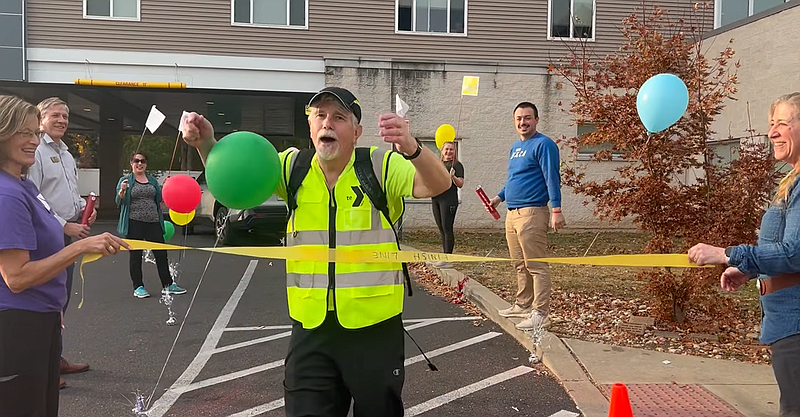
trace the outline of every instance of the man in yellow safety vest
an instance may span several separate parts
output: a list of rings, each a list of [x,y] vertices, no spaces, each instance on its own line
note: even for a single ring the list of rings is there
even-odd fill
[[[404,411],[401,395],[404,379],[404,340],[402,319],[404,288],[402,264],[396,262],[378,263],[354,263],[287,260],[287,293],[290,316],[294,322],[285,368],[285,407],[287,416],[320,416],[343,417],[348,414],[352,400],[355,417],[402,416]],[[424,198],[439,195],[450,187],[451,179],[436,155],[411,136],[408,121],[394,114],[380,115],[378,123],[379,133],[384,141],[393,145],[397,152],[372,148],[366,149],[386,198],[388,217],[367,198],[354,168],[357,152],[356,143],[362,132],[360,103],[349,90],[328,86],[312,97],[309,103],[308,122],[315,153],[298,189],[289,186],[301,152],[293,148],[280,153],[282,176],[276,194],[290,203],[290,216],[287,226],[287,245],[300,245],[311,248],[335,248],[339,251],[356,250],[397,250],[397,244],[392,225],[402,214],[404,197]],[[201,115],[190,113],[182,126],[186,143],[198,149],[203,162],[215,143],[212,124]]]

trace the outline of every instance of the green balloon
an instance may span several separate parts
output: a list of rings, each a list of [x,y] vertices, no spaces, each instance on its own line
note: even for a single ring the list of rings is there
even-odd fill
[[[164,241],[167,242],[174,236],[175,230],[173,223],[170,222],[165,220],[164,223]]]
[[[259,206],[273,194],[281,177],[281,166],[277,152],[274,146],[264,137],[251,132],[240,131],[227,135],[214,145],[207,158],[205,175],[208,188],[215,199],[228,208],[244,210]]]

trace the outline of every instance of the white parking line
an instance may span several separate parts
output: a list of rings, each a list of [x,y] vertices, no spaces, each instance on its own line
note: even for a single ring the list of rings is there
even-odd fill
[[[490,332],[475,337],[428,352],[428,358],[433,358],[447,353],[491,339],[501,335],[501,333],[495,332]],[[260,415],[283,406],[283,404],[278,405],[278,401],[274,401],[269,403],[246,410],[244,412],[228,416],[233,417],[245,416],[250,417]],[[424,360],[422,354],[405,360],[404,367]],[[428,325],[435,323],[421,322],[416,325]],[[279,401],[283,401],[282,397]],[[219,379],[224,378],[219,376]]]
[[[527,373],[534,369],[526,366],[521,366],[485,379],[442,395],[407,409],[406,410],[405,416],[412,417],[426,412],[486,388]]]
[[[431,351],[427,353],[428,358],[432,358],[447,353],[488,340],[501,335],[501,333],[495,332],[490,332],[481,335],[437,349]],[[405,360],[404,367],[424,360],[424,358],[421,354]]]
[[[223,330],[227,332],[250,331],[276,330],[288,330],[292,328],[292,325],[273,325],[269,326],[257,326],[235,327],[231,327]]]
[[[198,382],[196,382],[184,388],[182,393],[191,391],[207,387],[226,382],[258,373],[279,367],[284,366],[284,360],[282,359],[262,365],[216,377],[211,378]]]
[[[284,359],[197,382],[194,381],[214,354],[276,340],[290,336],[292,332],[285,332],[221,347],[217,347],[224,332],[231,331],[285,330],[291,329],[292,325],[236,327],[227,328],[227,326],[254,274],[258,261],[251,260],[238,285],[220,313],[195,358],[182,374],[159,399],[155,401],[148,413],[149,417],[163,417],[175,403],[182,394],[284,366]],[[428,353],[428,357],[432,358],[447,353],[499,336],[502,333],[491,332],[434,350]],[[406,330],[412,330],[444,322],[481,320],[479,316],[469,316],[465,317],[447,317],[404,320]],[[284,399],[282,398],[233,415],[230,417],[247,417],[256,416],[284,406]],[[421,354],[407,359],[404,366],[406,366],[425,360]]]
[[[212,355],[237,306],[250,282],[258,263],[258,260],[251,260],[238,285],[222,310],[211,329],[197,355],[192,362],[182,374],[162,396],[156,401],[148,412],[148,417],[162,417],[178,399],[181,391],[191,384],[200,373]]]
[[[226,382],[276,368],[284,365],[284,360],[279,360],[270,363],[227,374],[201,381],[192,383],[182,388],[176,388],[180,394],[199,389]],[[460,349],[494,338],[501,335],[501,333],[495,332],[490,332],[428,352],[427,357],[432,358]],[[424,360],[423,355],[418,355],[405,360],[404,367]],[[428,324],[426,321],[418,324]]]
[[[223,375],[197,382],[193,382],[181,387],[172,386],[168,392],[173,392],[173,395],[179,396],[187,392],[227,382],[279,367],[284,366],[284,360],[280,360]],[[502,334],[495,332],[489,332],[484,334],[468,339],[428,352],[427,356],[431,358],[476,344],[493,338]],[[438,323],[440,319],[431,319],[433,320],[422,321],[405,328],[408,330],[424,327]],[[405,360],[404,367],[424,360],[423,355],[418,355]],[[290,336],[290,331],[267,337],[276,340],[280,338]],[[223,348],[215,349],[212,353],[218,353],[223,351],[232,350],[234,345],[230,345]],[[256,339],[262,341],[267,338]],[[238,347],[247,342],[242,342]]]
[[[440,322],[453,321],[469,321],[482,320],[482,318],[478,316],[467,316],[463,317],[447,317],[437,318],[415,319],[407,319],[402,321],[406,324],[411,323],[416,323],[430,321]],[[292,325],[271,325],[269,326],[256,326],[234,327],[230,327],[223,330],[227,332],[246,331],[282,330],[287,330],[292,328]]]
[[[550,416],[551,417],[578,417],[581,415],[576,413],[565,410],[562,410]]]
[[[234,414],[233,414],[228,417],[254,417],[268,412],[276,409],[284,407],[285,403],[284,397],[266,404],[262,405]]]
[[[247,341],[224,346],[214,349],[213,353],[215,354],[246,347],[257,344],[271,341],[276,340],[290,336],[292,332],[285,332],[277,334],[260,338]]]

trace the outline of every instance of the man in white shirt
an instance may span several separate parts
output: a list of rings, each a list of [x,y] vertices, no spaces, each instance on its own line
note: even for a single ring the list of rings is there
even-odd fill
[[[34,183],[53,210],[57,218],[64,228],[65,245],[71,244],[72,238],[81,239],[87,237],[90,231],[89,226],[80,224],[86,202],[80,195],[78,191],[77,168],[73,157],[62,140],[69,123],[69,109],[64,101],[55,96],[41,101],[38,106],[41,113],[41,129],[43,134],[36,152],[35,162],[28,172],[28,179]],[[89,365],[81,363],[69,363],[62,355],[60,369],[62,374],[83,372],[89,369]],[[66,312],[72,290],[74,263],[67,268],[67,302],[62,309]],[[90,225],[96,220],[96,209],[88,220]],[[62,377],[59,385],[63,388],[66,384]],[[63,353],[63,340],[60,348]]]

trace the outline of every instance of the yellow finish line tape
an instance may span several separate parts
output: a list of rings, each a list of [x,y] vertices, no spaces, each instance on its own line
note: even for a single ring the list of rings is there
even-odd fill
[[[137,240],[123,239],[134,250],[197,250],[258,258],[328,262],[361,263],[403,262],[410,263],[439,261],[454,262],[484,262],[515,261],[510,258],[502,258],[414,251],[381,251],[313,248],[300,246],[286,247],[244,247],[198,248]],[[533,261],[558,264],[634,267],[655,267],[694,268],[699,266],[689,261],[687,254],[631,254],[626,255],[591,256],[585,257],[535,258],[528,261]],[[82,259],[79,269],[82,282],[82,294],[84,286],[83,266],[102,258],[101,254],[86,254]],[[78,306],[82,308],[83,296]]]

